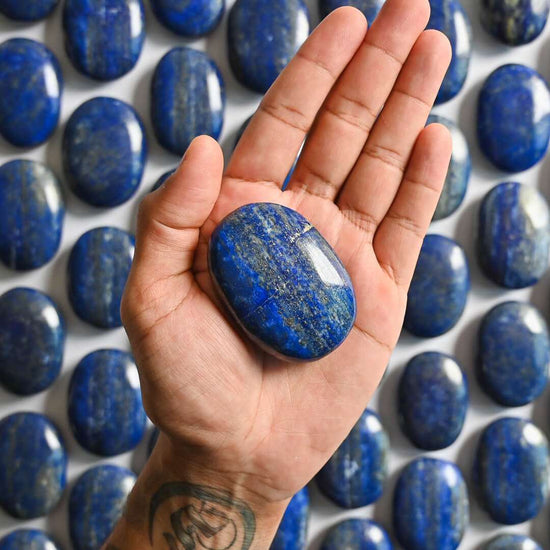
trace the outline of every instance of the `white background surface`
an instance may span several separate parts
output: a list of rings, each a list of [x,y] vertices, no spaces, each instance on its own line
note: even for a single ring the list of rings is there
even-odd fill
[[[388,373],[371,405],[380,414],[391,439],[390,474],[383,497],[375,504],[363,509],[342,511],[318,493],[314,485],[310,484],[313,506],[310,528],[311,550],[318,547],[326,527],[348,516],[373,517],[391,531],[391,499],[398,471],[410,460],[421,455],[401,433],[397,423],[395,397],[399,375],[406,361],[421,351],[436,350],[457,355],[469,378],[471,403],[463,433],[449,449],[428,454],[456,461],[470,484],[471,463],[480,429],[499,416],[512,415],[532,418],[548,436],[550,425],[550,390],[546,391],[534,405],[510,410],[496,406],[480,390],[474,375],[475,339],[481,316],[495,304],[510,299],[527,299],[536,304],[547,318],[550,304],[550,272],[534,289],[504,292],[482,276],[474,254],[475,226],[480,199],[498,182],[512,179],[537,187],[550,198],[550,159],[546,159],[535,168],[512,177],[496,170],[481,156],[475,137],[475,116],[477,96],[482,82],[494,68],[509,62],[522,62],[535,68],[550,81],[550,25],[533,44],[513,49],[500,44],[487,35],[479,25],[478,0],[462,0],[473,24],[475,45],[470,72],[465,87],[458,97],[433,110],[458,122],[469,142],[473,158],[473,172],[466,200],[460,210],[448,219],[434,223],[430,231],[454,237],[466,248],[471,264],[472,290],[465,314],[459,323],[449,334],[430,340],[418,340],[404,333],[393,356]],[[14,23],[0,15],[0,41],[19,36],[42,40],[57,55],[63,70],[65,85],[60,126],[46,144],[31,150],[20,150],[0,140],[0,164],[21,157],[44,161],[61,177],[61,138],[66,121],[75,108],[86,100],[98,95],[108,95],[130,102],[141,115],[147,127],[149,148],[148,162],[140,190],[130,202],[115,209],[99,210],[86,206],[67,191],[67,214],[61,250],[51,263],[32,273],[15,273],[0,266],[0,294],[15,286],[32,286],[49,293],[62,309],[68,323],[68,336],[62,375],[50,389],[36,396],[21,398],[0,389],[0,419],[11,412],[33,410],[46,413],[57,423],[65,437],[70,455],[69,488],[84,469],[100,462],[116,462],[138,470],[143,463],[148,434],[136,451],[110,460],[101,460],[80,448],[69,430],[66,411],[66,397],[70,375],[76,364],[85,354],[99,348],[112,347],[129,348],[123,329],[103,331],[92,328],[76,318],[69,305],[66,293],[66,267],[70,248],[82,233],[94,227],[107,224],[133,229],[138,201],[147,193],[158,176],[176,165],[178,159],[163,150],[155,141],[149,118],[149,88],[154,67],[163,54],[176,45],[189,43],[163,28],[152,15],[146,0],[147,36],[143,52],[135,69],[119,80],[108,83],[97,83],[79,74],[70,64],[63,48],[60,7],[45,21],[30,25]],[[227,155],[232,147],[236,130],[255,109],[260,98],[239,85],[230,73],[226,53],[226,16],[220,28],[207,39],[190,43],[194,47],[208,51],[220,67],[225,78],[228,98],[225,126],[221,140]],[[470,493],[471,523],[460,549],[471,550],[500,531],[529,533],[546,549],[550,549],[550,507],[546,507],[534,521],[512,528],[503,528],[490,520]],[[61,504],[46,518],[32,521],[15,521],[0,510],[0,536],[18,527],[44,527],[60,541],[65,549],[71,548],[68,535],[67,506],[69,490],[65,490]],[[309,0],[312,26],[318,23],[316,0]],[[365,357],[365,368],[369,369],[369,359]]]

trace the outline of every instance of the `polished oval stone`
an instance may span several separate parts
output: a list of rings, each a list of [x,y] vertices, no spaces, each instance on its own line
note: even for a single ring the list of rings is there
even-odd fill
[[[155,426],[151,432],[147,447],[147,456],[149,457],[152,453],[155,447],[159,437],[160,433],[160,431],[158,430]]]
[[[421,337],[434,337],[445,333],[455,326],[461,317],[465,307],[470,287],[470,280],[468,262],[464,251],[458,243],[451,239],[440,235],[430,234],[424,240],[416,269],[413,277],[408,296],[408,301],[405,319],[405,328],[414,335]]]
[[[52,134],[57,126],[60,114],[63,80],[59,64],[54,54],[42,43],[23,38],[14,38],[0,44],[0,115],[0,134],[13,145],[21,147],[32,147],[45,142]]]
[[[157,18],[165,27],[180,35],[193,38],[202,36],[210,33],[215,30],[222,20],[225,8],[225,0],[187,0],[183,2],[180,0],[151,0],[151,5],[153,12]]]
[[[209,267],[214,281],[239,324],[255,342],[274,355],[293,360],[316,360],[330,353],[344,341],[354,324],[356,309],[355,295],[349,275],[331,247],[314,227],[299,213],[280,205],[269,203],[255,203],[241,207],[227,216],[213,232],[209,246]]]
[[[517,172],[525,170],[537,164],[544,156],[547,150],[550,136],[550,93],[544,78],[532,68],[518,64],[509,64],[498,68],[489,76],[483,85],[478,100],[477,131],[479,144],[484,154],[496,167],[509,172]]]
[[[120,315],[120,306],[122,296],[133,258],[135,246],[135,240],[133,236],[125,231],[112,227],[102,227],[88,231],[80,237],[72,249],[69,260],[68,271],[69,299],[76,314],[84,321],[100,328],[113,328],[122,326]]]
[[[0,0],[0,13],[11,19],[21,21],[30,22],[39,20],[47,17],[55,8],[60,0]]]
[[[122,204],[130,199],[138,189],[144,170],[147,152],[146,136],[144,126],[137,112],[129,105],[117,99],[105,97],[96,97],[84,103],[73,112],[65,129],[62,149],[65,174],[71,189],[80,199],[93,206],[100,207],[113,207]]]
[[[380,11],[386,0],[319,0],[319,9],[321,17],[325,17],[330,13],[340,7],[345,6],[351,6],[360,10],[365,16],[370,26]]]
[[[61,313],[51,298],[39,291],[29,288],[18,287],[10,290],[0,296],[0,383],[11,392],[22,395],[35,394],[49,387],[59,375],[62,365],[66,334],[64,321]]]
[[[393,550],[393,546],[389,537],[385,530],[377,523],[368,519],[353,518],[342,521],[329,529],[321,545],[320,550]]]
[[[12,532],[0,539],[0,550],[61,550],[61,547],[51,538],[44,532],[36,529],[35,529],[19,529]]]
[[[17,159],[0,166],[0,260],[9,268],[20,270],[36,269],[49,262],[55,255],[60,245],[65,211],[65,206],[60,184],[54,173],[45,165],[31,160]]]
[[[518,524],[531,519],[538,515],[545,503],[548,495],[550,466],[548,441],[542,431],[532,423],[524,419],[507,417],[492,422],[482,433],[476,452],[473,477],[480,501],[494,521],[507,525]]]
[[[287,508],[269,550],[305,550],[307,542],[307,534],[310,509],[310,502],[309,493],[306,487],[294,495]]]
[[[399,476],[394,494],[393,509],[393,522],[396,535],[405,550],[454,550],[459,546],[469,521],[469,504],[466,484],[460,471],[456,465],[444,460],[423,457],[414,460],[407,465]]]
[[[170,176],[176,172],[177,168],[174,168],[162,174],[157,180],[153,186],[151,190],[151,192],[153,192],[160,188]]]
[[[514,289],[528,287],[537,283],[547,270],[549,261],[550,231],[550,214],[547,200],[533,187],[515,182],[508,182],[497,185],[485,197],[480,208],[477,243],[479,262],[485,274],[494,282],[506,288]]]
[[[134,473],[123,467],[115,465],[105,464],[91,468],[79,477],[71,492],[69,502],[69,529],[74,550],[98,550],[110,534],[123,512],[127,497],[135,483],[136,477]]]
[[[515,46],[529,43],[538,37],[542,32],[546,24],[550,7],[548,0],[481,0],[480,5],[480,12],[481,22],[486,31],[505,44]]]
[[[114,456],[128,451],[136,447],[144,435],[146,423],[146,415],[143,407],[138,372],[132,354],[114,348],[94,351],[83,358],[74,371],[70,383],[68,401],[68,414],[71,428],[76,439],[87,451],[104,456]],[[110,388],[107,393],[104,388]]]
[[[145,29],[144,10],[142,0],[65,0],[63,14],[63,23],[66,51],[75,68],[82,73],[92,78],[104,81],[116,79],[129,72],[135,65],[140,55],[145,37]]]
[[[468,144],[464,135],[455,123],[444,117],[432,114],[427,120],[427,124],[437,123],[442,124],[447,127],[451,134],[453,143],[451,159],[443,190],[434,215],[433,220],[439,220],[448,217],[458,209],[464,200],[468,186],[472,167],[471,158]]]
[[[467,412],[469,396],[467,378],[454,357],[437,352],[426,352],[418,355],[409,361],[401,377],[399,385],[398,402],[399,418],[404,432],[416,447],[426,450],[436,450],[446,448],[455,442],[462,430]]]
[[[259,93],[265,93],[296,53],[309,34],[310,30],[308,9],[303,0],[280,0],[276,2],[272,0],[237,0],[230,11],[228,25],[228,48],[230,65],[235,76],[241,84]]]
[[[459,0],[430,0],[431,13],[427,28],[441,31],[446,35],[450,42],[452,49],[452,60],[436,99],[435,103],[439,104],[454,98],[462,89],[468,74],[473,42],[471,23]]]
[[[349,434],[329,460],[316,476],[316,480],[321,491],[334,502],[343,508],[358,508],[375,502],[382,494],[388,471],[389,440],[378,416],[374,412],[367,409],[362,415]]]
[[[495,537],[483,546],[482,550],[543,550],[539,544],[531,538],[524,535],[514,534],[503,534]]]
[[[16,518],[27,519],[45,516],[58,504],[66,484],[67,455],[61,435],[52,422],[45,415],[34,413],[14,413],[0,420],[0,504],[6,512]]]

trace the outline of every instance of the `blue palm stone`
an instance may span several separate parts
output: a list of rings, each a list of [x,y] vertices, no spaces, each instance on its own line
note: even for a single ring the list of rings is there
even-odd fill
[[[16,518],[27,519],[45,516],[58,504],[66,484],[67,454],[60,433],[51,421],[42,414],[29,413],[16,413],[6,417],[0,421],[0,504],[5,511]]]
[[[320,550],[393,550],[393,546],[387,532],[377,523],[368,519],[351,518],[340,522],[330,528],[322,542]]]
[[[370,26],[380,11],[386,0],[319,0],[319,8],[321,17],[325,17],[330,13],[336,9],[343,6],[352,6],[361,11],[365,16]]]
[[[157,18],[165,27],[178,34],[187,37],[193,38],[202,36],[211,33],[221,23],[225,8],[225,0],[176,0],[151,0],[151,5],[153,12]]]
[[[539,544],[531,538],[524,535],[514,534],[503,534],[495,537],[488,542],[483,546],[482,550],[543,550]]]
[[[344,341],[354,324],[356,309],[355,295],[349,275],[331,247],[314,227],[300,214],[281,205],[268,203],[256,203],[243,206],[230,214],[220,223],[211,236],[209,247],[209,260],[210,272],[228,307],[240,325],[252,339],[270,353],[291,360],[316,360],[330,353]]]
[[[61,547],[51,538],[44,532],[36,529],[35,529],[20,529],[13,531],[1,539],[0,540],[0,550],[61,550]]]
[[[60,0],[0,0],[0,13],[11,19],[19,21],[32,22],[45,18],[50,15],[57,5]]]
[[[378,416],[373,412],[367,409],[353,428],[350,433],[325,465],[316,476],[316,480],[321,491],[339,506],[347,508],[358,508],[375,502],[382,494],[388,471],[389,440]]]
[[[477,488],[480,502],[495,522],[509,525],[518,524],[531,519],[538,515],[547,500],[549,487],[548,473],[550,466],[548,441],[542,431],[531,422],[519,418],[505,417],[492,422],[483,432],[479,441],[474,462],[473,480]]]
[[[171,175],[172,175],[176,172],[177,168],[176,169],[172,169],[165,172],[157,179],[153,186],[151,190],[151,192],[155,191],[161,187]]]
[[[60,113],[63,80],[59,64],[53,53],[41,43],[23,38],[14,38],[0,44],[0,126],[0,133],[7,141],[16,146],[23,147],[36,146],[46,141],[52,134],[57,126]]]
[[[292,498],[286,510],[269,550],[305,550],[307,541],[307,531],[310,507],[310,500],[307,488],[303,488]]]

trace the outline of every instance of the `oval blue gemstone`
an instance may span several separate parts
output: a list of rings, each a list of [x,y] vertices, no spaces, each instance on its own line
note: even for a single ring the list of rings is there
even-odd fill
[[[459,0],[430,0],[431,13],[427,28],[441,31],[446,35],[450,42],[452,50],[452,60],[436,99],[435,103],[439,104],[448,101],[457,95],[463,87],[468,73],[473,43],[471,23]]]
[[[54,173],[46,166],[36,161],[17,159],[0,166],[0,260],[8,267],[19,270],[27,270],[41,267],[53,258],[60,246],[65,210],[65,206],[60,184]]]
[[[308,36],[310,30],[308,9],[303,0],[280,0],[276,3],[271,0],[237,0],[230,11],[228,26],[228,47],[230,64],[235,77],[245,86],[256,92],[265,93],[295,54]]]
[[[393,518],[395,533],[405,550],[454,550],[459,546],[469,521],[469,504],[466,484],[460,471],[456,465],[448,461],[422,457],[410,462],[404,469],[398,479],[394,494],[393,509]]]
[[[373,521],[366,519],[351,518],[340,522],[330,529],[327,533],[320,547],[321,550],[393,550],[393,546],[387,533],[380,525]]]
[[[21,147],[30,147],[38,145],[46,141],[57,127],[60,111],[63,82],[60,66],[54,54],[44,45],[32,40],[21,38],[14,38],[0,44],[0,115],[0,134],[13,145]]]
[[[496,283],[506,288],[522,288],[534,285],[539,281],[548,268],[550,239],[550,211],[545,198],[533,187],[514,182],[508,182],[497,185],[485,197],[480,208],[477,245],[479,262],[486,275]]]
[[[144,126],[137,112],[129,105],[117,99],[105,97],[96,97],[84,103],[73,112],[65,128],[62,151],[65,174],[72,190],[80,199],[93,206],[100,207],[113,207],[122,204],[130,199],[138,189],[144,170],[147,152],[146,137]]]
[[[367,409],[362,415],[349,434],[329,460],[316,476],[316,480],[321,491],[334,502],[343,508],[358,508],[375,502],[382,494],[388,471],[388,462],[389,440],[378,416],[373,412]]]
[[[220,23],[224,14],[225,4],[225,0],[189,0],[182,2],[179,0],[152,0],[151,5],[153,12],[159,21],[167,28],[180,35],[193,38],[202,36],[211,33]]]
[[[0,540],[0,550],[61,550],[61,547],[51,538],[44,532],[36,529],[19,529],[14,531],[13,531]]]
[[[492,422],[482,433],[476,452],[473,478],[482,504],[494,521],[509,525],[522,523],[535,517],[546,503],[549,487],[548,474],[550,466],[548,441],[542,431],[532,423],[524,419],[507,417]]]
[[[338,8],[344,6],[352,6],[360,10],[366,16],[369,26],[370,26],[380,11],[386,0],[319,0],[319,9],[321,17],[325,17]]]
[[[408,301],[405,319],[405,328],[414,335],[421,337],[434,337],[445,333],[455,326],[464,311],[470,287],[470,280],[468,262],[464,251],[460,245],[452,239],[439,235],[432,234],[425,237],[408,296]]]
[[[42,414],[30,413],[16,413],[6,417],[0,423],[0,504],[6,512],[16,518],[28,519],[46,516],[59,502],[66,484],[67,454],[60,433],[48,418]]]
[[[65,44],[67,53],[76,69],[89,77],[99,80],[113,80],[129,72],[135,65],[140,55],[145,37],[145,24],[142,0],[66,0],[63,12],[63,27],[65,34]]]
[[[177,168],[174,168],[162,174],[157,180],[153,186],[151,190],[151,192],[153,192],[160,188],[170,176],[176,172]]]
[[[96,550],[100,548],[110,534],[123,512],[127,497],[135,483],[136,477],[134,473],[127,469],[119,466],[106,464],[91,468],[81,475],[71,491],[69,502],[69,525],[71,540],[75,550]]]
[[[152,453],[155,447],[159,437],[160,433],[160,431],[155,427],[151,432],[147,447],[147,456],[149,457]]]
[[[177,155],[182,156],[194,138],[200,135],[209,135],[215,139],[219,138],[223,127],[225,104],[225,95],[223,78],[215,62],[204,53],[187,47],[176,47],[168,52],[159,62],[155,70],[152,84],[151,107],[152,122],[157,139],[164,148]]]
[[[457,439],[462,430],[467,412],[469,395],[466,376],[454,358],[438,352],[427,352],[415,356],[407,365],[400,380],[398,405],[401,424],[404,432],[416,447],[426,450],[436,450],[448,447]]]
[[[307,541],[307,532],[310,507],[310,500],[307,488],[303,488],[292,498],[286,510],[269,550],[305,550]]]
[[[132,235],[120,229],[112,227],[102,227],[88,231],[79,238],[71,251],[68,268],[69,299],[75,312],[82,320],[100,328],[113,328],[122,326],[120,315],[120,303],[133,258],[135,246],[135,240]]]
[[[444,117],[431,114],[427,120],[427,124],[438,123],[442,124],[448,128],[452,137],[453,146],[451,159],[443,190],[434,215],[433,219],[437,220],[445,218],[451,215],[459,208],[463,201],[468,187],[472,166],[470,153],[468,144],[464,135],[455,123]]]
[[[478,101],[477,128],[478,140],[483,153],[496,167],[509,172],[517,172],[525,170],[537,164],[544,156],[547,150],[550,137],[550,93],[543,77],[533,69],[519,64],[509,64],[496,69],[486,80],[481,90]]]
[[[483,546],[482,550],[543,550],[541,546],[534,540],[524,535],[514,534],[503,534],[495,537]]]
[[[480,12],[481,22],[485,30],[502,42],[512,46],[526,44],[537,38],[542,32],[546,24],[550,7],[548,0],[482,0],[480,4]]]
[[[269,353],[292,360],[315,360],[327,355],[344,341],[354,324],[356,309],[355,295],[349,275],[331,247],[316,229],[300,214],[281,205],[268,203],[255,203],[241,207],[227,216],[213,232],[209,246],[209,264],[212,277],[230,309],[242,328]]]
[[[55,303],[46,295],[36,290],[28,288],[15,288],[0,296],[0,383],[11,392],[22,395],[35,394],[49,387],[58,376],[62,366],[66,333],[63,318]]]
[[[59,0],[0,0],[0,13],[11,19],[15,20],[28,22],[35,21],[45,18],[54,10],[57,5]]]

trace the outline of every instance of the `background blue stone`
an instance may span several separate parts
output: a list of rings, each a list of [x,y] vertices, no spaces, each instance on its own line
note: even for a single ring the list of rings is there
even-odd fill
[[[503,534],[495,537],[483,546],[482,550],[544,550],[534,540],[524,535],[514,534]]]
[[[61,550],[61,547],[51,538],[45,532],[35,529],[19,529],[14,531],[13,531],[0,540],[0,550]]]
[[[303,488],[292,498],[285,512],[274,539],[269,550],[305,550],[306,546],[307,538],[310,503],[309,493],[307,488]]]
[[[376,17],[386,0],[319,0],[319,8],[321,17],[326,17],[329,13],[338,8],[344,6],[352,6],[360,10],[365,16],[370,26]]]
[[[154,13],[158,20],[166,27],[172,31],[183,36],[194,38],[202,36],[211,32],[220,24],[225,10],[225,0],[151,0],[151,6]]]
[[[320,547],[321,550],[393,550],[393,546],[389,537],[385,530],[376,522],[366,519],[353,518],[342,521],[329,529]]]
[[[15,20],[29,22],[40,20],[48,16],[55,8],[60,0],[0,0],[0,12],[7,17]]]

